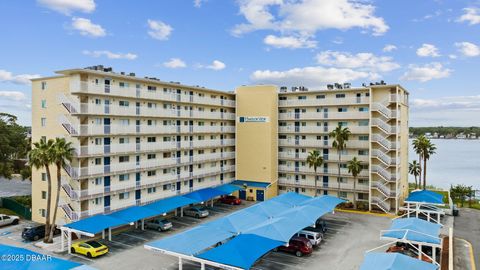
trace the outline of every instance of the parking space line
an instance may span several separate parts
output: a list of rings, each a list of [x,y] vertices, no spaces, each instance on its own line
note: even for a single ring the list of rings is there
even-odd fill
[[[88,258],[83,256],[84,255],[80,255],[75,253],[71,253],[70,255],[75,257],[80,258],[80,259],[89,261],[93,263],[95,261],[93,260]]]
[[[119,234],[120,235],[124,235],[135,238],[146,241],[150,240],[145,238],[144,238],[134,235],[128,234],[124,232]]]
[[[122,245],[132,248],[136,247],[132,245],[131,245],[116,241],[112,240],[113,241],[108,241],[116,244],[118,244]]]
[[[304,268],[299,268],[294,265],[296,264],[289,264],[276,261],[268,259],[267,260],[264,256],[264,258],[262,258],[258,261],[264,261],[280,265],[291,268],[296,269],[302,269]]]
[[[190,226],[194,224],[190,224],[178,221],[179,220],[175,220],[175,221],[172,222],[174,223],[178,223],[185,226]]]

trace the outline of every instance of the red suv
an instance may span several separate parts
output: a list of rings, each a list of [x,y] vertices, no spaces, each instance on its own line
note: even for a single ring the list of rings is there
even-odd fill
[[[280,247],[274,249],[274,251],[280,250],[283,251],[295,254],[298,257],[312,253],[313,249],[312,245],[308,239],[303,237],[292,237],[289,242],[288,246],[278,246]]]
[[[234,196],[224,196],[220,198],[220,201],[225,204],[235,205],[239,205],[241,204],[241,200],[238,198]]]

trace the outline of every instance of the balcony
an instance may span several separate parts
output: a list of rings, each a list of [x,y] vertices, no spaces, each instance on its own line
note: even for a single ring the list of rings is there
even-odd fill
[[[303,188],[315,188],[315,182],[313,179],[309,180],[295,180],[294,177],[286,178],[282,176],[279,180],[279,185],[289,186]],[[358,184],[354,187],[353,183],[340,183],[340,191],[341,190],[351,191],[364,192],[369,192],[369,186],[362,184]],[[317,189],[339,190],[339,183],[331,181],[333,182],[324,183],[320,178],[317,182]]]
[[[303,167],[297,167],[286,165],[279,165],[278,167],[280,172],[289,173],[305,174],[309,174],[314,175],[315,173],[313,169],[305,166]],[[329,175],[334,176],[338,175],[338,168],[328,168],[326,171],[323,167],[317,169],[317,175]],[[348,169],[342,168],[340,170],[340,174],[341,176],[345,176],[352,177],[352,174],[348,172]],[[364,169],[358,176],[359,177],[368,177],[369,174],[368,169]]]
[[[336,120],[361,119],[369,119],[369,112],[327,112],[329,113],[323,112],[304,112],[300,113],[289,112],[285,113],[279,113],[279,120],[333,120],[338,119]]]
[[[342,98],[335,98],[315,99],[313,97],[310,99],[303,99],[301,100],[297,99],[279,100],[279,107],[285,107],[308,106],[314,106],[335,105],[346,105],[365,104],[369,104],[370,100],[369,98],[365,97]]]
[[[296,126],[290,125],[288,126],[280,126],[279,129],[279,133],[302,133],[327,134],[332,131],[337,127],[335,126],[328,126],[325,130],[325,127],[321,126],[312,126],[314,125],[306,126]],[[348,128],[352,134],[368,134],[370,131],[370,126],[348,126]]]
[[[308,157],[308,153],[300,153],[296,154],[295,152],[291,151],[289,152],[279,152],[279,158],[282,159],[293,159],[305,161]],[[342,162],[344,162],[353,159],[355,156],[359,161],[364,162],[369,162],[369,156],[367,155],[360,155],[356,156],[352,155],[342,155],[341,158]],[[323,157],[325,162],[337,162],[338,160],[338,154],[330,154],[328,155],[324,155]]]
[[[154,91],[135,87],[120,87],[115,85],[93,84],[95,83],[75,81],[71,83],[71,93],[94,94],[109,95],[116,96],[147,99],[176,102],[189,103],[193,103],[209,105],[231,107],[235,107],[235,100],[230,100],[203,96],[184,94],[178,94],[164,91],[160,88]]]
[[[279,145],[280,147],[284,146],[289,147],[301,147],[324,148],[332,148],[332,144],[330,141],[320,140],[310,140],[306,139],[306,140],[283,139],[279,139]],[[350,140],[346,142],[346,144],[347,149],[351,148],[354,149],[368,149],[369,147],[369,141],[359,140]]]

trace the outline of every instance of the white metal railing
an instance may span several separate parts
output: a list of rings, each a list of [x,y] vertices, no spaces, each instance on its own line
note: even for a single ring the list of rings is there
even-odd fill
[[[126,125],[118,124],[105,125],[101,124],[75,125],[70,122],[64,115],[59,118],[60,122],[70,134],[75,135],[89,136],[111,134],[162,134],[183,132],[198,133],[232,133],[236,130],[234,126],[181,126],[145,125],[134,125],[130,124]]]
[[[295,99],[279,100],[279,106],[295,106],[318,105],[344,105],[365,104],[369,104],[369,97],[363,97],[357,98],[359,97],[339,98],[334,98],[316,99],[314,95],[313,98],[308,99]]]
[[[377,158],[383,162],[388,165],[396,165],[396,158],[394,158],[390,157],[387,153],[385,153],[382,151],[378,149],[373,149],[372,152],[372,156]]]
[[[372,126],[376,126],[378,127],[388,134],[394,134],[396,131],[396,127],[394,126],[392,126],[379,118],[374,118],[376,119],[372,119]]]
[[[293,151],[290,151],[286,152],[279,152],[279,158],[291,159],[295,159],[306,160],[308,156],[308,153],[296,153]],[[368,162],[369,157],[367,156],[369,155],[361,155],[357,156],[353,155],[342,155],[341,158],[341,162],[345,162],[346,161],[351,160],[355,157],[360,161],[364,162]],[[338,160],[338,154],[332,153],[331,153],[327,155],[323,155],[324,161],[332,161],[334,162]]]
[[[383,211],[388,213],[389,212],[391,208],[390,204],[386,203],[385,201],[378,197],[374,196],[372,196],[372,203],[373,203],[379,206]]]
[[[314,179],[303,179],[295,180],[294,177],[287,178],[285,177],[279,177],[279,184],[295,186],[300,187],[306,187],[313,188],[315,187],[315,183]],[[370,186],[362,184],[358,184],[354,186],[353,183],[340,183],[340,189],[348,190],[363,191],[368,192]],[[333,182],[323,183],[320,178],[317,182],[317,188],[330,189],[339,189],[339,183]]]
[[[290,146],[294,147],[297,146],[314,147],[323,148],[328,147],[332,147],[330,140],[326,141],[327,142],[325,145],[325,140],[312,140],[306,139],[306,140],[284,139],[279,139],[279,146]],[[346,142],[347,148],[359,148],[368,149],[369,147],[369,141],[357,140],[350,140]]]
[[[396,181],[397,179],[397,178],[396,174],[393,174],[386,169],[378,165],[372,165],[371,168],[372,173],[376,173],[382,177],[385,181]]]
[[[301,166],[296,168],[295,166],[290,165],[278,165],[279,171],[288,172],[293,172],[306,173],[313,174],[314,172],[313,168],[310,168],[306,166]],[[326,174],[337,175],[338,173],[338,168],[329,168],[326,170],[323,168],[318,168],[317,170],[317,174]],[[352,174],[348,172],[348,169],[342,168],[340,170],[340,175],[347,176],[352,176]],[[368,175],[368,170],[364,169],[358,176],[361,177],[367,177]]]
[[[395,150],[396,148],[396,142],[392,141],[389,140],[379,134],[373,134],[371,137],[372,141],[378,143],[388,150]]]
[[[382,183],[377,181],[373,181],[372,183],[372,187],[374,187],[378,189],[380,191],[386,196],[389,197],[395,197],[396,195],[396,191],[392,190],[387,186],[383,184]]]
[[[320,119],[369,119],[369,112],[360,112],[355,112],[302,112],[298,113],[294,112],[279,113],[279,120],[292,120],[299,119],[297,120]]]
[[[76,92],[96,94],[104,94],[136,98],[156,99],[159,100],[177,102],[190,102],[210,105],[234,107],[236,102],[232,100],[203,96],[184,94],[184,93],[179,94],[167,91],[159,87],[157,90],[150,90],[143,88],[136,88],[135,86],[129,87],[121,87],[113,84],[109,85],[91,83],[89,82],[77,81],[71,83],[72,92]]]
[[[282,132],[289,133],[295,132],[300,133],[328,133],[332,131],[337,127],[335,126],[328,126],[327,130],[322,126],[312,126],[314,125],[306,126],[298,126],[296,127],[292,125],[287,125],[289,126],[280,126],[279,128],[279,132],[282,133]],[[370,131],[370,126],[347,126],[351,133],[357,133],[368,134]]]

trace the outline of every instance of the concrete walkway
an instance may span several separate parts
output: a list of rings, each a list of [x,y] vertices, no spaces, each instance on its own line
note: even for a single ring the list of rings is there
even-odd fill
[[[466,208],[460,208],[459,211],[459,216],[455,217],[455,222],[454,237],[457,238],[464,239],[469,242],[472,246],[472,258],[474,258],[475,264],[476,266],[480,267],[480,211],[478,210]],[[459,269],[464,269],[462,268],[456,268]]]

